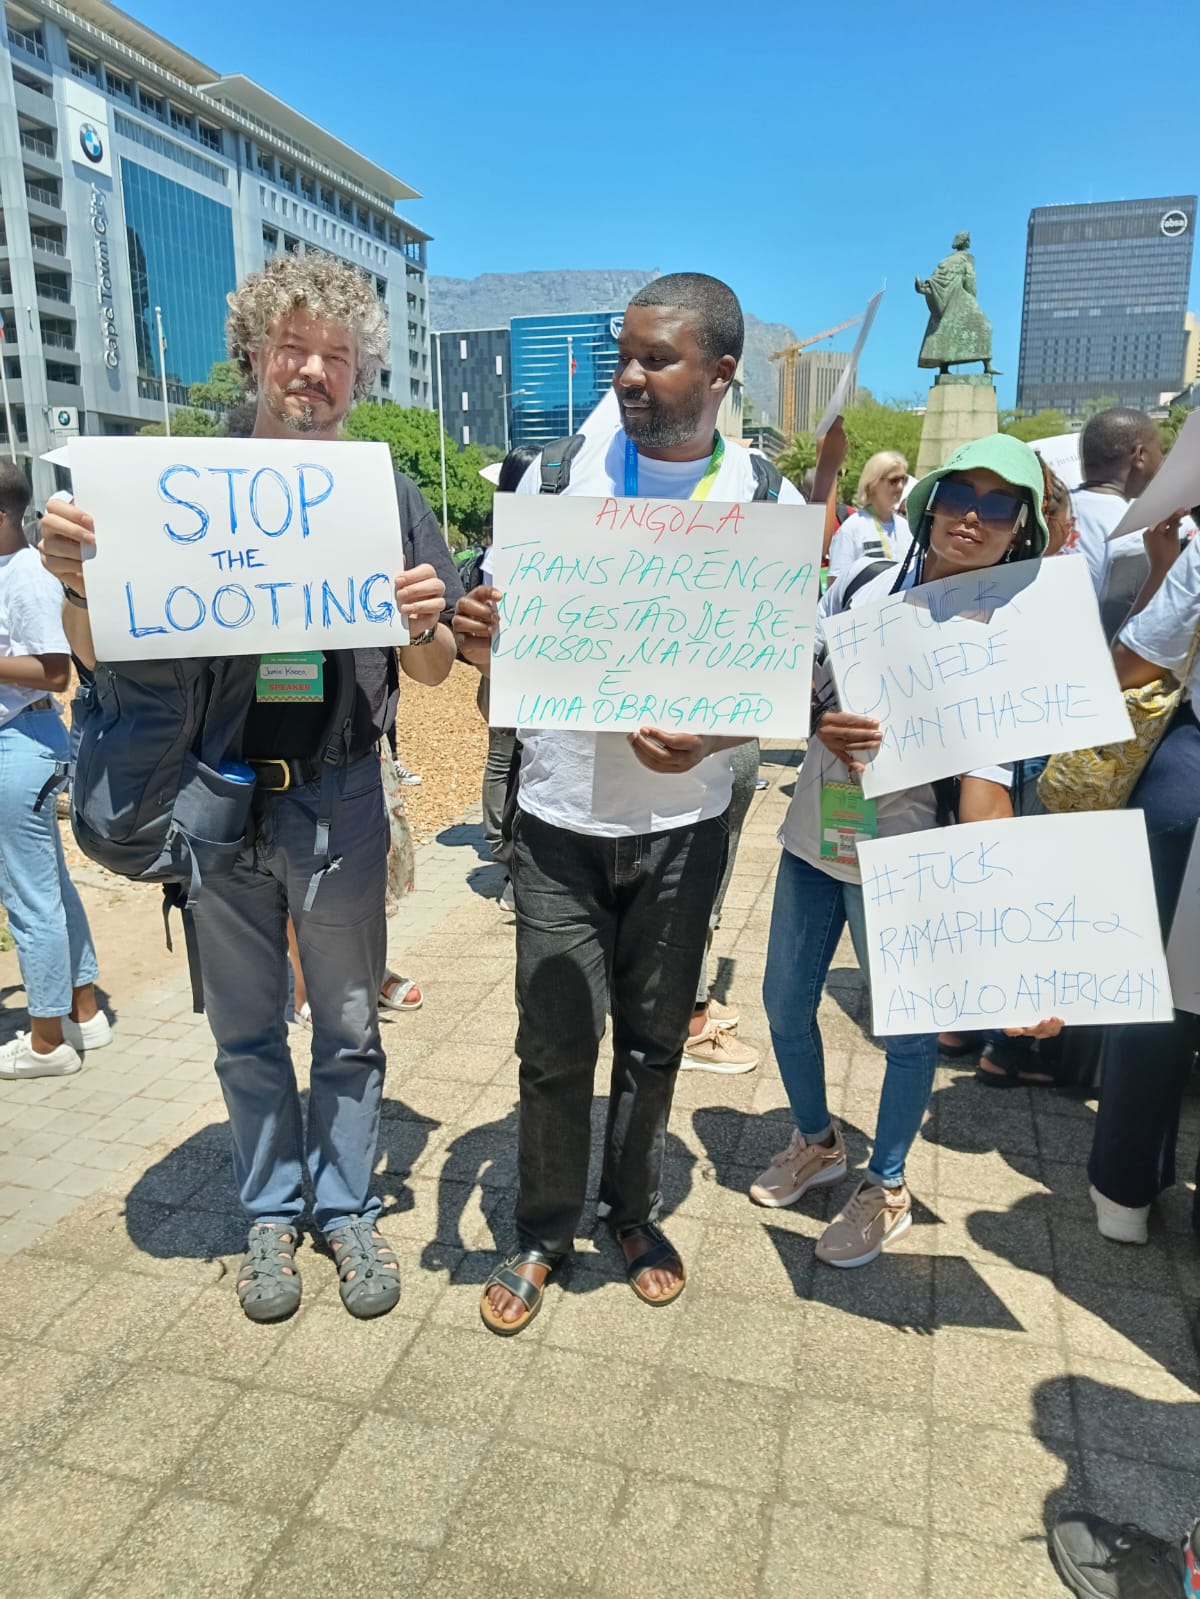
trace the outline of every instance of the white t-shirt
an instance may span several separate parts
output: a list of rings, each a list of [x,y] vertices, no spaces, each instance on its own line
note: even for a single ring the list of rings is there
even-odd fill
[[[1120,632],[1120,641],[1146,660],[1180,675],[1200,624],[1200,538],[1193,538],[1169,570],[1163,584],[1145,609],[1127,622]],[[1200,661],[1193,661],[1185,687],[1185,695],[1195,704],[1200,703]]]
[[[63,592],[60,583],[47,572],[36,550],[31,547],[0,557],[0,657],[21,657],[71,654],[62,623]],[[47,690],[0,683],[0,726],[4,725],[29,704],[45,696]]]
[[[851,775],[842,761],[814,735],[810,741],[778,839],[785,849],[830,876],[843,882],[860,883],[861,875],[858,866],[821,858],[821,794],[825,783],[846,783]],[[938,813],[933,785],[927,784],[876,798],[876,833],[880,838],[920,831],[935,826]],[[881,601],[891,593],[899,570],[898,566],[862,584],[852,596],[852,609]],[[838,614],[845,609],[841,598],[850,577],[866,563],[861,562],[829,588],[821,601],[818,614],[819,647],[821,618]],[[832,674],[826,661],[818,660],[814,674],[814,692],[817,703],[836,702]],[[966,774],[1011,787],[1011,767],[1000,764]],[[915,568],[910,568],[903,586],[909,589],[915,580]]]
[[[1142,530],[1136,530],[1110,542],[1109,535],[1124,515],[1130,502],[1119,495],[1078,488],[1069,495],[1077,539],[1076,549],[1086,558],[1099,604],[1106,637],[1111,639],[1124,620],[1149,571]]]
[[[721,815],[730,803],[732,781],[729,751],[709,755],[686,774],[653,773],[637,759],[624,734],[517,729],[523,747],[519,795],[522,810],[565,830],[599,837],[619,837],[662,832]],[[597,439],[588,437],[573,461],[567,495],[602,496],[625,494],[625,433],[620,428]],[[708,458],[687,462],[666,462],[639,456],[638,494],[643,497],[688,499],[708,466]],[[729,444],[709,497],[719,503],[752,500],[755,483],[750,453]],[[532,462],[516,492],[534,495],[540,491],[540,460]],[[779,497],[781,503],[803,503],[803,496],[785,479]]]
[[[868,510],[857,510],[851,514],[835,533],[829,546],[828,565],[832,579],[843,575],[864,558],[888,560],[900,564],[904,562],[914,541],[907,520],[897,512],[891,522],[880,523]]]

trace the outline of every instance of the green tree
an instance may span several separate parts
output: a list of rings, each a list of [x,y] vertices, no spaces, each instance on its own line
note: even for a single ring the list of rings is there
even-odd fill
[[[222,430],[222,419],[208,411],[189,408],[176,408],[171,413],[171,436],[186,437],[218,436]],[[143,436],[164,436],[165,430],[163,422],[153,422],[143,426],[138,433]]]
[[[1187,409],[1181,405],[1175,405],[1170,408],[1168,416],[1164,419],[1159,420],[1158,427],[1163,450],[1168,452],[1173,446],[1177,437],[1189,414]]]
[[[1084,401],[1081,410],[1082,421],[1085,425],[1091,417],[1099,412],[1116,407],[1119,403],[1117,396],[1110,394]]]
[[[838,492],[840,498],[849,499],[855,490],[863,468],[871,455],[884,450],[895,451],[903,456],[911,473],[914,468],[919,448],[923,417],[908,405],[893,403],[885,404],[869,401],[856,404],[845,412],[843,422],[848,444],[847,457],[839,477]],[[816,440],[811,432],[797,434],[777,462],[781,472],[798,486],[804,473],[816,463]]]
[[[1025,416],[1012,409],[1000,412],[999,431],[1030,443],[1040,439],[1066,434],[1069,430],[1065,414],[1058,409],[1041,409],[1031,416]]]
[[[213,407],[225,412],[242,401],[244,392],[241,378],[236,361],[222,360],[214,363],[206,380],[191,385],[189,389],[189,400],[192,407]]]
[[[438,417],[433,412],[418,408],[404,408],[392,402],[361,402],[352,409],[342,431],[347,439],[381,441],[388,445],[395,468],[411,478],[440,516],[442,496]],[[478,474],[489,458],[479,446],[471,445],[459,449],[447,435],[445,442],[448,521],[460,532],[470,535],[479,534],[492,499],[492,486]]]

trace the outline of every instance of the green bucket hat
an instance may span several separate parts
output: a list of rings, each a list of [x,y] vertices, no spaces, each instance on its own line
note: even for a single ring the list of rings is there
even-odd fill
[[[929,548],[929,520],[925,514],[935,486],[946,475],[977,468],[989,469],[1015,488],[1027,491],[1032,503],[1034,519],[1030,542],[1032,556],[1042,556],[1049,544],[1049,531],[1043,511],[1044,481],[1040,460],[1028,444],[1012,436],[998,433],[964,444],[939,468],[923,477],[907,496],[908,520],[918,546]]]

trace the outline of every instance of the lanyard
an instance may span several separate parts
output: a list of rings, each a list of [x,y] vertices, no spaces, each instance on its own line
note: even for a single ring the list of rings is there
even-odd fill
[[[884,529],[884,523],[872,509],[870,513],[877,528],[881,545],[885,556],[889,561],[893,559],[892,550]],[[895,530],[895,525],[893,520],[893,533]]]
[[[714,433],[713,449],[706,470],[688,498],[692,500],[704,500],[708,498],[723,463],[725,452],[725,442],[719,433]],[[638,453],[636,445],[633,440],[627,438],[625,450],[625,497],[637,497],[639,476]]]

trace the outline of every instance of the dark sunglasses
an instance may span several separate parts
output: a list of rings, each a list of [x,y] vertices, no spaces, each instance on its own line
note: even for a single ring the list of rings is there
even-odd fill
[[[1028,514],[1028,507],[1022,496],[999,490],[988,491],[979,496],[970,482],[963,479],[945,478],[935,486],[929,505],[930,511],[963,520],[972,510],[982,526],[992,531],[1006,533],[1018,530],[1024,523]]]

